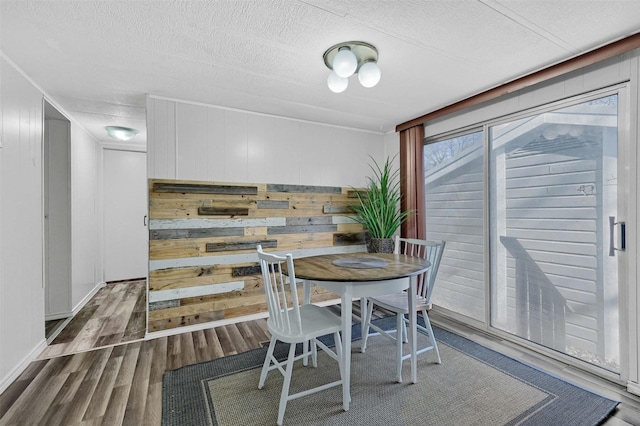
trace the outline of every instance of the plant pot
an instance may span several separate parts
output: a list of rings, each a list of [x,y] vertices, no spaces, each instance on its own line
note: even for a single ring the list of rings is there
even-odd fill
[[[373,253],[393,253],[395,245],[395,242],[393,238],[370,238],[367,245],[368,252]]]

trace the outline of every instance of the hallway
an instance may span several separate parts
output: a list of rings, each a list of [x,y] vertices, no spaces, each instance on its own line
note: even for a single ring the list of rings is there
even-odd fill
[[[146,302],[146,284],[145,279],[110,283],[99,290],[96,294],[73,318],[36,359],[46,359],[139,340],[143,339],[145,335],[146,320],[145,316]]]

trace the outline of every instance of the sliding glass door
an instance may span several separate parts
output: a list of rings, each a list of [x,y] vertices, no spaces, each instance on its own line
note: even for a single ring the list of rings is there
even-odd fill
[[[491,282],[491,326],[615,372],[620,370],[618,303],[618,251],[621,247],[622,224],[618,223],[618,95],[614,94],[489,127],[489,142]]]
[[[432,300],[437,307],[455,316],[542,346],[615,373],[620,373],[619,268],[624,260],[626,200],[623,168],[625,145],[619,143],[621,117],[625,116],[620,100],[624,92],[612,90],[598,95],[587,96],[484,124],[474,130],[427,142],[424,149],[427,230],[427,238],[445,240],[447,244],[441,263]]]

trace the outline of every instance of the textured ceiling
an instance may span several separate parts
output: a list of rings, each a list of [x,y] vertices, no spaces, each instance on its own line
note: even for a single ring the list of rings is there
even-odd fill
[[[145,94],[149,94],[380,132],[392,131],[396,125],[508,81],[640,31],[640,0],[433,0],[317,0],[103,1],[0,1],[0,49],[61,107],[100,140],[107,141],[105,125],[125,125],[143,130],[132,142],[146,143],[145,121]],[[329,46],[348,40],[362,40],[378,47],[382,79],[375,88],[365,89],[352,76],[349,89],[339,95],[329,91],[326,85],[328,71],[321,56]]]

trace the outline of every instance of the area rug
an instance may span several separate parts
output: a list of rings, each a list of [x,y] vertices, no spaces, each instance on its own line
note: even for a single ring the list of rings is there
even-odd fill
[[[417,385],[410,382],[410,362],[404,362],[403,383],[395,383],[394,343],[381,337],[370,338],[366,354],[361,354],[358,342],[352,346],[351,403],[349,412],[343,411],[341,388],[337,387],[289,402],[284,418],[284,425],[577,425],[597,425],[609,416],[618,403],[563,381],[445,330],[434,327],[443,363],[435,365],[433,353],[419,356]],[[276,371],[270,373],[263,390],[256,389],[266,349],[258,349],[166,372],[163,381],[163,425],[205,425],[228,426],[275,425],[283,376]],[[301,362],[296,363],[291,386],[292,393],[319,384],[330,382],[338,377],[337,364],[321,352],[318,361],[318,368],[304,367]],[[378,320],[383,328],[392,328],[394,319],[387,318]],[[280,358],[286,358],[287,345],[278,348]],[[359,327],[353,327],[354,341],[359,339]],[[419,339],[426,338],[419,332]]]

